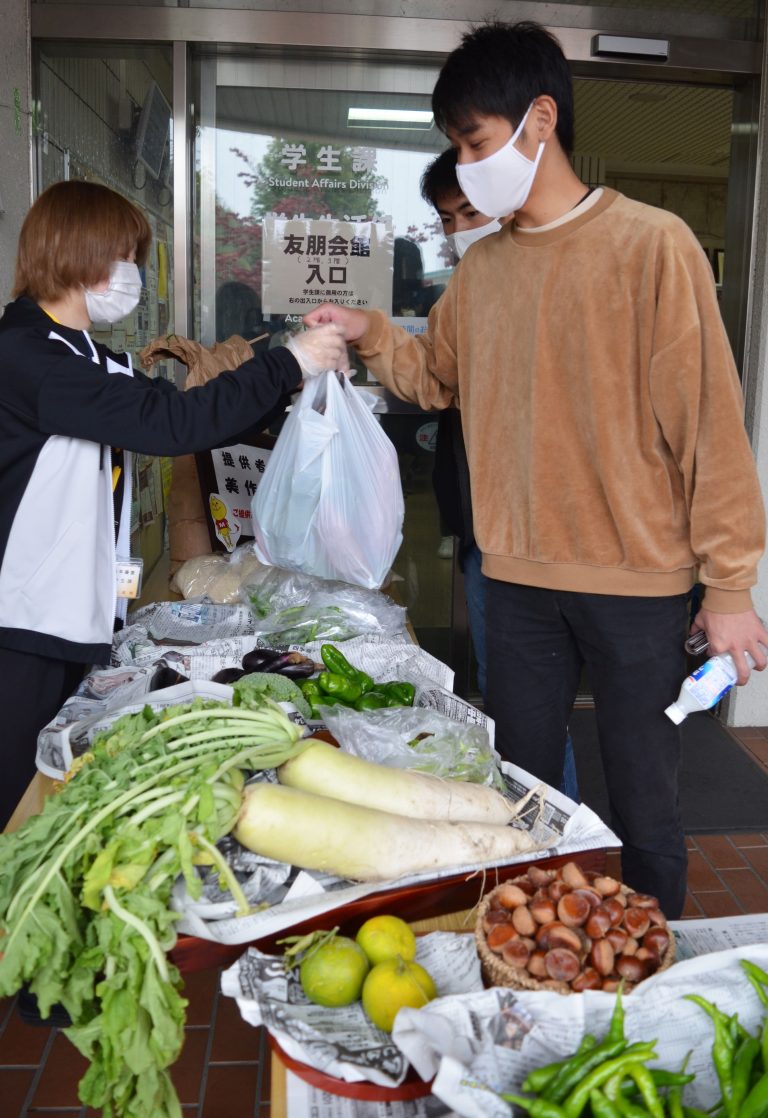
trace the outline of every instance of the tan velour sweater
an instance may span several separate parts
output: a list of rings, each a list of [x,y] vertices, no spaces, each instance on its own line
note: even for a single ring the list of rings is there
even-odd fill
[[[764,544],[764,507],[743,419],[743,400],[733,358],[719,312],[711,267],[693,233],[678,217],[605,189],[597,204],[561,226],[531,234],[509,226],[471,246],[430,315],[427,333],[416,338],[390,323],[381,311],[369,312],[370,324],[355,346],[367,365],[392,392],[429,410],[459,402],[469,462],[475,532],[486,575],[504,581],[578,592],[649,596],[685,593],[697,579],[706,585],[706,607],[717,612],[737,612],[751,608],[750,592]]]

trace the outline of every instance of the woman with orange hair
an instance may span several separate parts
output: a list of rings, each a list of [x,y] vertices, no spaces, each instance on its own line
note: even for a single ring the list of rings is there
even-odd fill
[[[129,558],[131,452],[176,456],[234,442],[276,405],[281,396],[300,387],[303,377],[346,365],[346,349],[338,326],[317,328],[291,339],[288,345],[263,352],[205,385],[182,393],[164,378],[152,379],[133,369],[129,354],[113,352],[89,336],[91,322],[118,322],[138,306],[142,284],[139,269],[147,257],[151,236],[147,219],[135,205],[105,186],[70,180],[50,186],[33,205],[24,222],[19,242],[13,300],[0,319],[0,707],[3,711],[3,780],[0,786],[0,827],[5,823],[33,773],[36,736],[76,686],[87,665],[108,663],[115,621],[125,614],[126,601],[116,596],[116,560]]]

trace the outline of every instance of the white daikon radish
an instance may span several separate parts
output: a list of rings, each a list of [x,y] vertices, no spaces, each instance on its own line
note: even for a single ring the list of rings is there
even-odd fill
[[[345,802],[262,781],[245,787],[242,809],[233,834],[243,846],[261,855],[305,869],[324,871],[346,879],[369,882],[382,881],[429,871],[513,860],[516,856],[544,848],[526,832],[507,826],[479,823],[453,823],[411,818]]]
[[[518,814],[518,806],[493,788],[465,781],[456,781],[396,767],[377,764],[345,752],[319,739],[307,746],[301,754],[280,766],[276,773],[281,784],[346,802],[417,818],[454,822],[475,821],[503,825],[508,823]]]

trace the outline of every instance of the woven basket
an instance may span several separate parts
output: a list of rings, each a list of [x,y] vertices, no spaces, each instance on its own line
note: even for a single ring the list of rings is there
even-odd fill
[[[525,970],[512,966],[487,946],[483,924],[485,915],[495,894],[502,886],[498,886],[483,897],[478,907],[475,928],[475,940],[480,959],[483,976],[488,985],[509,987],[515,989],[551,991],[562,994],[574,994],[569,984],[563,981],[554,979],[538,979]],[[675,939],[671,932],[663,959],[654,974],[666,969],[675,961]],[[629,993],[638,983],[625,982],[623,988],[624,993]],[[621,893],[628,895],[635,891],[621,884]],[[507,884],[515,884],[527,879],[523,878],[512,879]]]

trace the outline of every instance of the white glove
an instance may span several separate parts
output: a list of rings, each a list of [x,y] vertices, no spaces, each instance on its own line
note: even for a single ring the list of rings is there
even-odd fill
[[[291,336],[287,343],[287,347],[297,360],[305,378],[316,376],[328,370],[337,370],[344,371],[348,368],[347,349],[342,327],[333,323],[329,323],[311,328]]]

